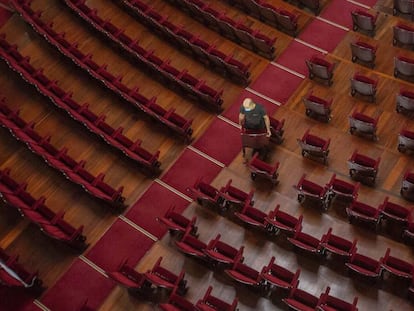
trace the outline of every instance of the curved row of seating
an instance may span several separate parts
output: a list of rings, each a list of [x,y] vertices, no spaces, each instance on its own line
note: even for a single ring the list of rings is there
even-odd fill
[[[211,29],[219,33],[223,36],[250,50],[271,60],[275,58],[275,46],[276,38],[271,38],[257,30],[252,29],[244,23],[236,21],[226,15],[224,11],[221,12],[210,5],[200,0],[169,0],[169,2],[178,7],[194,19],[196,19]]]
[[[408,244],[414,243],[414,225],[411,210],[404,206],[389,201],[389,197],[385,197],[383,202],[377,208],[371,205],[357,200],[360,183],[352,184],[339,179],[334,174],[329,182],[325,185],[320,185],[306,178],[306,174],[304,174],[295,187],[298,192],[297,198],[300,204],[304,205],[321,207],[325,211],[337,200],[338,204],[342,202],[347,205],[345,209],[349,222],[352,223],[356,222],[374,230],[376,232],[383,228],[379,225],[385,223],[392,237],[403,241]],[[403,179],[401,193],[408,196],[412,193],[411,181],[413,174],[407,172]]]
[[[289,34],[295,37],[298,33],[298,20],[300,15],[289,11],[284,8],[280,7],[276,7],[269,3],[265,1],[261,0],[222,0],[232,5],[239,7],[248,14],[260,20],[265,23]]]
[[[384,198],[384,202],[377,208],[357,200],[360,183],[352,184],[337,178],[335,173],[326,185],[322,186],[311,181],[304,174],[295,186],[298,192],[297,199],[300,204],[308,206],[318,206],[326,210],[334,204],[345,204],[348,217],[351,222],[357,221],[370,226],[377,230],[381,221],[392,228],[395,223],[398,228],[398,239],[403,238],[405,242],[412,243],[414,235],[411,210],[403,206],[389,201],[388,197]],[[212,208],[222,214],[231,211],[231,215],[248,225],[272,235],[277,234],[281,231],[292,235],[301,232],[303,216],[295,217],[281,210],[279,205],[275,209],[266,214],[253,206],[253,192],[248,193],[231,186],[231,179],[224,188],[218,189],[206,183],[200,178],[193,186],[187,189],[191,197],[196,200],[202,206]],[[196,229],[195,220],[189,221],[178,220],[182,224],[186,224],[186,227],[178,226],[174,220],[178,216],[172,211],[167,211],[165,217],[159,220],[172,231],[183,231],[189,226]]]
[[[80,104],[75,101],[72,97],[72,92],[66,92],[58,86],[57,81],[52,81],[43,74],[43,68],[35,69],[30,63],[30,57],[24,57],[18,52],[17,47],[8,43],[4,35],[0,35],[0,56],[9,66],[13,70],[19,73],[24,80],[36,87],[39,92],[50,99],[55,105],[63,110],[67,113],[76,121],[81,123],[92,133],[97,135],[111,146],[121,151],[129,158],[133,160],[153,174],[158,172],[160,164],[158,160],[159,155],[159,151],[153,154],[140,146],[141,142],[140,139],[134,142],[124,135],[122,127],[115,129],[105,122],[106,115],[102,114],[98,116],[90,110],[88,103]]]
[[[206,291],[203,297],[194,304],[188,300],[173,291],[168,298],[167,302],[159,304],[158,305],[159,308],[164,311],[178,311],[176,310],[185,311],[215,310],[226,311],[235,311],[239,310],[237,307],[238,303],[238,299],[236,296],[230,303],[214,295],[212,295],[213,287],[209,286]]]
[[[44,159],[47,164],[63,173],[69,180],[81,186],[87,192],[93,196],[109,204],[113,207],[120,210],[125,208],[124,203],[125,199],[122,195],[123,188],[122,186],[117,190],[104,181],[105,174],[101,173],[95,176],[88,171],[85,167],[86,161],[77,161],[67,154],[69,148],[65,147],[59,150],[50,143],[51,137],[50,135],[41,136],[34,128],[35,122],[27,122],[20,117],[18,111],[12,111],[5,103],[3,98],[0,102],[0,125],[8,129],[15,138],[25,143],[30,150]]]
[[[85,4],[85,1],[71,0],[66,0],[65,3],[79,16],[92,27],[108,39],[129,56],[132,60],[150,73],[155,78],[161,81],[165,85],[178,92],[201,104],[205,107],[217,111],[221,111],[223,89],[218,91],[207,85],[204,81],[197,78],[190,74],[187,69],[179,70],[172,65],[170,59],[164,60],[155,55],[153,51],[149,51],[144,48],[135,40],[125,34],[124,30],[119,28],[108,20],[103,19],[98,13],[96,9],[91,8]],[[25,20],[30,22],[33,27],[44,36],[48,38],[48,34],[44,29],[43,25],[36,23],[38,19],[33,20],[31,12],[23,11],[28,5],[20,6],[17,8],[22,9],[21,14]],[[33,16],[37,16],[40,12],[36,12]]]
[[[376,23],[379,12],[375,15],[362,10],[355,10],[351,12],[352,16],[353,26],[354,31],[359,31],[366,32],[374,36],[376,29]],[[364,64],[370,65],[373,69],[375,65],[375,59],[377,48],[378,47],[361,41],[359,42],[351,43],[352,53],[352,62],[360,61]],[[408,81],[413,82],[411,78],[414,76],[414,59],[401,54],[394,56],[394,76]],[[397,25],[393,26],[393,38],[392,45],[398,45],[405,48],[410,47],[414,44],[414,28],[409,25],[407,25],[400,22]]]
[[[187,281],[184,279],[185,275],[184,269],[179,275],[160,265],[163,257],[159,257],[152,268],[143,273],[137,271],[126,262],[121,263],[116,271],[107,271],[107,275],[119,285],[128,289],[129,293],[134,295],[138,295],[142,298],[151,300],[151,295],[155,293],[151,290],[157,290],[161,288],[166,289],[171,292],[167,302],[159,304],[161,310],[169,311],[178,310],[209,310],[213,308],[220,308],[217,310],[236,311],[238,299],[234,298],[232,303],[230,304],[210,294],[213,287],[209,286],[203,298],[199,299],[196,305],[195,305],[183,297],[186,293],[188,289]]]
[[[190,141],[192,133],[191,125],[193,121],[186,119],[177,113],[174,108],[167,110],[163,108],[156,103],[156,96],[149,99],[140,94],[137,88],[131,90],[121,82],[121,77],[116,78],[105,69],[106,65],[100,66],[95,63],[88,54],[87,56],[77,50],[73,45],[70,49],[72,54],[78,52],[78,58],[83,60],[82,64],[85,68],[85,70],[94,69],[89,71],[104,81],[110,90],[123,98],[134,107],[139,109],[151,117],[165,125],[176,133],[185,138],[186,141]],[[54,83],[42,73],[43,69],[35,69],[29,62],[30,58],[22,56],[18,51],[17,46],[9,44],[4,34],[0,34],[0,57],[5,60],[11,69],[20,73],[24,79],[31,84],[36,86],[41,93],[48,97],[52,97],[54,101],[59,100],[66,94],[69,99],[69,94],[62,90]],[[62,37],[58,37],[55,40],[65,39]],[[60,92],[58,95],[54,93],[56,91]],[[53,91],[49,88],[53,88]]]
[[[159,257],[152,268],[143,273],[137,271],[125,261],[120,264],[119,268],[115,271],[107,271],[106,274],[118,284],[128,289],[130,293],[141,294],[147,294],[148,296],[149,289],[163,288],[171,291],[176,292],[180,295],[184,295],[188,291],[187,281],[185,278],[185,271],[182,269],[178,275],[161,265],[163,257]]]
[[[241,7],[244,11],[264,21],[265,23],[270,22],[270,24],[275,26],[283,24],[286,22],[289,24],[295,20],[297,15],[294,14],[282,8],[277,8],[272,5],[265,0],[223,0],[229,2],[229,4],[234,5]],[[301,9],[305,7],[312,11],[316,15],[318,15],[321,9],[321,5],[320,0],[287,0],[287,1],[300,7]],[[278,14],[282,15],[282,19],[279,19]],[[277,21],[275,23],[275,16]]]
[[[302,299],[298,301],[294,297],[297,291],[302,292],[298,288],[301,269],[299,268],[294,272],[276,263],[275,256],[271,258],[269,263],[258,270],[244,263],[244,255],[243,257],[244,246],[239,247],[235,247],[223,241],[220,234],[209,242],[204,242],[199,239],[198,235],[194,235],[192,228],[188,228],[175,243],[178,250],[187,255],[200,261],[215,270],[223,271],[233,280],[243,285],[252,288],[257,292],[267,297],[274,291],[278,290],[289,291],[289,296],[281,300],[290,306],[301,301],[305,305],[313,309],[319,306],[331,308],[337,310],[356,310],[357,297],[352,304],[343,300],[332,297],[326,297],[329,292],[329,286],[318,304],[308,303]],[[325,252],[329,252],[350,257],[342,248],[347,241],[340,237],[332,234],[332,228],[330,228],[323,238],[324,242],[321,247],[323,247]],[[394,257],[390,257],[388,248],[386,256],[388,260],[383,260],[383,268],[396,274],[402,273],[405,277],[410,278],[413,276],[414,266],[407,263],[398,265],[400,261]],[[172,299],[176,305],[181,306],[181,299]],[[398,271],[395,266],[399,267],[404,266],[408,271]],[[352,255],[356,250],[356,240],[352,244]],[[186,307],[182,310],[199,310],[195,309]],[[162,304],[162,310],[172,310],[167,308],[164,309]]]
[[[5,250],[0,247],[0,284],[8,287],[12,287],[27,288],[37,290],[41,289],[42,284],[42,280],[38,276],[39,272],[31,272],[27,271],[25,267],[18,262],[18,255],[10,255],[5,252]]]
[[[199,34],[194,34],[180,26],[176,25],[173,21],[169,20],[167,16],[163,16],[150,6],[139,0],[135,1],[131,0],[116,1],[121,4],[126,11],[136,17],[139,22],[142,23],[157,34],[165,38],[170,42],[179,47],[181,51],[188,53],[194,57],[195,59],[208,66],[209,69],[212,69],[228,78],[236,83],[247,85],[250,83],[250,74],[249,69],[251,63],[245,64],[233,57],[235,55],[227,54],[217,49],[214,44],[210,44],[202,39]]]
[[[302,215],[295,217],[281,210],[279,205],[267,214],[252,206],[253,197],[249,197],[250,203],[246,203],[242,209],[233,211],[231,215],[248,227],[260,230],[273,235],[283,232],[292,246],[307,253],[317,256],[333,256],[341,258],[348,269],[356,273],[361,277],[370,280],[379,280],[385,278],[385,270],[398,278],[413,282],[407,290],[414,291],[414,264],[390,255],[391,250],[387,249],[384,256],[379,260],[374,259],[357,252],[357,239],[351,241],[333,233],[331,227],[320,239],[302,231]],[[179,250],[203,260],[207,256],[208,244],[198,240],[198,235],[194,230],[196,226],[195,219],[184,222],[180,221],[189,225],[180,229],[181,234],[185,230],[184,235],[177,244]],[[213,206],[220,211],[226,204],[226,200],[218,200],[220,191],[208,184],[198,181],[195,187],[189,188],[193,198],[202,206]],[[344,182],[337,180],[334,175],[329,184],[329,189],[335,185],[335,190],[325,192],[330,194],[330,199],[350,201],[357,195],[358,184],[345,191]],[[384,202],[378,210],[381,215],[388,221],[394,221],[401,226],[402,213],[410,212],[399,205],[389,202],[387,197]],[[174,223],[171,212],[167,212],[162,222],[169,228],[169,223]],[[251,282],[255,287],[263,285],[258,280],[259,271],[253,279],[250,275]],[[362,204],[354,200],[349,209],[356,210],[353,206]],[[242,203],[241,199],[235,207],[239,208]],[[362,215],[359,220],[366,221]],[[244,281],[250,276],[245,275]]]
[[[18,210],[22,216],[28,219],[39,227],[43,233],[54,239],[61,241],[76,249],[83,251],[89,245],[85,243],[86,237],[82,234],[83,226],[81,226],[77,229],[63,219],[64,215],[64,212],[55,213],[45,205],[46,198],[43,196],[36,200],[30,193],[26,191],[27,185],[25,182],[19,183],[10,176],[10,169],[0,170],[0,195],[5,202]]]
[[[47,33],[49,39],[54,39],[53,44],[60,47],[60,52],[71,59],[74,63],[87,72],[93,77],[103,83],[107,89],[124,99],[134,107],[139,109],[159,121],[187,139],[191,137],[192,131],[191,127],[192,120],[188,120],[176,113],[174,108],[167,111],[155,103],[156,97],[149,100],[142,95],[137,87],[131,89],[122,83],[123,76],[114,77],[107,69],[107,64],[99,65],[93,60],[91,54],[86,55],[77,48],[78,44],[72,44],[66,40],[64,34],[57,34],[50,25],[46,25],[40,20],[40,16],[31,10],[30,6],[23,3],[22,6],[26,7],[24,11],[29,12],[32,19],[37,19],[36,24],[40,24]]]
[[[359,181],[367,185],[374,186],[379,168],[381,157],[375,159],[360,153],[355,149],[353,153],[347,162],[349,169],[349,174],[352,179]],[[329,152],[330,138],[323,138],[310,133],[310,129],[308,129],[301,138],[297,139],[303,157],[311,158],[313,160],[319,160],[326,164]],[[260,155],[257,151],[250,160],[245,163],[251,171],[251,179],[255,180],[258,176],[271,182],[273,186],[278,184],[278,171],[280,164],[278,161],[272,164],[267,163],[260,159]],[[364,121],[363,125],[371,123],[365,123],[368,119],[375,120],[365,115],[357,112],[354,112],[350,119],[360,122]],[[361,128],[353,128],[351,123],[351,133],[361,131],[361,134],[376,137],[375,132],[366,132],[362,131],[363,127],[361,124],[357,126]],[[401,144],[399,148],[402,152],[408,145]],[[405,136],[409,133],[414,136],[414,133],[405,131]],[[407,196],[411,196],[409,192]]]
[[[372,158],[355,150],[348,161],[349,173],[350,177],[357,182],[355,185],[341,180],[334,175],[326,186],[319,185],[307,179],[305,173],[295,187],[298,192],[298,201],[302,204],[308,202],[321,208],[326,211],[337,198],[339,202],[343,201],[347,204],[352,204],[346,209],[350,223],[355,219],[363,220],[377,231],[383,222],[390,223],[389,230],[393,227],[391,223],[398,223],[398,232],[392,232],[392,237],[410,244],[414,239],[414,225],[410,209],[398,204],[389,202],[387,197],[378,209],[361,202],[356,201],[360,182],[372,186],[375,182],[381,158]],[[207,185],[200,178],[188,191],[195,196],[200,204],[206,203],[213,206],[220,212],[224,212],[228,209],[222,205],[224,198],[222,191]],[[310,134],[308,129],[298,142],[302,150],[302,156],[321,159],[325,162],[329,151],[329,140]],[[261,160],[257,152],[246,164],[251,172],[251,177],[254,181],[258,176],[271,181],[274,186],[277,182],[279,163],[269,164]],[[243,213],[251,213],[249,217],[242,216],[244,220],[262,228],[266,228],[269,221],[264,214],[245,204]],[[407,171],[402,179],[401,195],[408,200],[413,200],[414,186],[414,173]],[[403,129],[399,136],[399,151],[408,152],[414,149],[414,133]],[[358,117],[359,113],[355,112],[353,116]],[[364,118],[365,121],[365,115],[361,114]]]

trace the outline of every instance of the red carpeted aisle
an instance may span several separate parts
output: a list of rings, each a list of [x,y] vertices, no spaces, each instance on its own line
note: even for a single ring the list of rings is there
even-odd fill
[[[33,300],[35,299],[35,295],[29,291],[25,288],[11,288],[3,286],[0,286],[0,310],[14,310],[25,311],[34,310]]]
[[[332,25],[318,19],[314,19],[300,34],[298,38],[310,44],[328,52],[332,52],[336,47],[342,40],[347,33],[347,31],[341,28]],[[329,40],[326,39],[329,38]]]
[[[276,62],[281,65],[299,73],[303,75],[307,75],[308,71],[305,60],[310,58],[314,55],[321,55],[323,54],[319,51],[305,45],[297,41],[293,40],[285,50],[281,54],[277,59]]]
[[[165,226],[160,225],[156,218],[164,215],[167,210],[172,206],[175,206],[175,211],[180,212],[184,211],[186,207],[190,204],[190,202],[163,186],[157,183],[153,183],[147,190],[129,210],[125,216],[139,226],[158,238],[161,238],[167,231]]]
[[[38,306],[34,303],[32,303],[32,304],[24,308],[22,311],[42,311],[43,309]]]
[[[321,17],[340,25],[348,28],[352,30],[352,21],[351,12],[357,9],[366,10],[360,6],[355,4],[348,1],[340,0],[332,0],[325,8],[322,13]]]
[[[203,178],[204,181],[208,183],[212,181],[218,174],[221,171],[222,167],[215,163],[192,150],[187,148],[169,170],[162,176],[161,180],[171,186],[183,193],[186,194],[186,189],[194,184],[199,178]]]
[[[304,80],[298,76],[280,68],[272,64],[269,64],[262,73],[251,86],[251,89],[279,102],[285,104],[301,83]]]
[[[230,164],[241,150],[240,129],[218,118],[216,118],[200,138],[193,145],[194,147],[227,166]]]
[[[51,310],[56,311],[73,311],[79,309],[88,300],[88,306],[94,309],[98,309],[99,307],[109,294],[115,285],[113,281],[103,275],[82,260],[78,258],[66,272],[48,292],[42,297],[41,302]],[[105,256],[111,256],[113,252],[107,249]]]
[[[101,268],[106,271],[115,271],[123,261],[127,260],[132,266],[136,265],[152,245],[154,241],[144,234],[121,219],[117,219],[113,225],[109,229],[86,255],[88,259]]]

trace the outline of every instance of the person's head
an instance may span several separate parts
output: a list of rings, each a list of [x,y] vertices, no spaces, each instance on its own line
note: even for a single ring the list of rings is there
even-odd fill
[[[245,100],[244,98],[243,105],[244,109],[247,111],[253,110],[255,108],[255,104],[251,98],[246,98]]]

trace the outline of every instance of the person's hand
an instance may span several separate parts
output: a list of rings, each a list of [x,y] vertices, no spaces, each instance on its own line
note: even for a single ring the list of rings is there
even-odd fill
[[[271,135],[271,131],[270,130],[271,129],[267,130],[267,137],[270,137]]]

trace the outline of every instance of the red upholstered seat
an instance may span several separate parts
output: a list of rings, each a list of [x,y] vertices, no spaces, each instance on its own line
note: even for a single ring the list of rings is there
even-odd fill
[[[325,292],[321,294],[318,305],[318,310],[323,311],[333,311],[337,310],[342,311],[357,311],[358,309],[357,307],[358,297],[354,298],[352,303],[350,303],[341,299],[336,297],[329,294],[330,290],[330,287],[328,286]]]
[[[332,228],[329,228],[327,232],[322,239],[321,245],[325,253],[327,251],[334,254],[340,256],[347,258],[351,257],[353,253],[355,253],[357,249],[356,244],[358,239],[355,239],[352,241],[346,239],[338,235],[332,234]]]
[[[257,288],[261,286],[260,277],[260,272],[249,266],[239,261],[240,262],[235,262],[232,268],[224,271],[228,276],[237,282],[248,286],[255,287]]]
[[[258,176],[267,179],[271,181],[272,185],[276,185],[278,183],[277,178],[278,178],[278,174],[279,162],[277,162],[273,164],[269,164],[259,159],[259,155],[260,154],[256,153],[255,154],[252,158],[247,164],[251,172],[251,177],[253,180]]]
[[[388,247],[381,263],[381,266],[384,270],[397,277],[400,278],[411,280],[413,279],[414,267],[413,263],[411,263],[397,257],[390,255],[391,251],[392,250]]]
[[[358,253],[354,253],[350,258],[349,262],[344,263],[348,268],[356,273],[362,277],[369,279],[378,279],[381,274],[381,265],[383,259],[377,260],[364,255]]]
[[[175,206],[171,206],[162,217],[158,217],[157,220],[166,226],[168,230],[170,230],[171,233],[175,232],[179,232],[184,233],[190,226],[192,229],[192,233],[195,234],[197,230],[195,226],[196,219],[196,215],[190,219],[186,217],[175,211]]]
[[[280,288],[286,289],[290,289],[297,286],[299,282],[300,269],[297,269],[296,272],[289,271],[289,270],[275,263],[275,257],[272,257],[268,265],[264,267],[261,272],[261,277],[265,282],[271,286],[274,286]]]
[[[275,209],[270,212],[266,218],[266,226],[268,230],[274,233],[278,233],[279,230],[285,233],[289,234],[293,234],[298,231],[300,231],[302,227],[303,215],[296,217],[288,213],[281,210],[279,203],[275,208]]]
[[[289,296],[281,300],[287,305],[294,310],[301,311],[313,311],[317,308],[319,301],[318,297],[315,296],[303,290],[296,287],[293,287],[290,291]]]
[[[161,266],[162,257],[159,257],[152,269],[144,273],[145,280],[152,284],[153,286],[173,290],[175,287],[181,294],[185,294],[187,290],[186,281],[184,278],[185,274],[183,270],[178,274],[176,274],[165,268]]]
[[[237,248],[231,245],[220,240],[221,236],[219,233],[215,238],[210,241],[204,251],[205,254],[210,262],[215,265],[218,264],[224,264],[231,265],[243,258],[244,245],[239,248]]]
[[[120,285],[125,287],[129,289],[137,290],[141,288],[145,280],[144,275],[136,271],[130,266],[129,266],[126,262],[121,265],[117,271],[109,272],[107,272],[107,275],[116,282]]]
[[[176,247],[182,252],[187,255],[195,257],[199,259],[205,259],[205,251],[207,248],[207,244],[203,242],[193,235],[192,234],[192,228],[188,227],[181,239],[177,241],[175,241]]]
[[[233,311],[238,310],[237,307],[238,301],[237,297],[233,299],[232,303],[229,303],[211,294],[212,290],[212,286],[209,286],[203,298],[199,300],[196,304],[196,310],[203,311]]]
[[[249,192],[246,192],[242,190],[231,185],[232,184],[232,180],[230,179],[225,186],[220,189],[220,195],[224,201],[227,207],[230,207],[230,205],[238,207],[242,207],[243,206],[247,203],[251,205],[253,205],[253,200],[254,190],[250,190]]]
[[[312,79],[316,77],[320,79],[325,80],[327,81],[329,86],[332,84],[333,75],[333,71],[335,66],[334,63],[330,62],[318,55],[314,55],[310,58],[305,60],[309,73],[309,78]]]
[[[406,97],[414,99],[414,92],[412,92],[408,90],[401,90],[400,94]]]
[[[303,174],[301,178],[298,182],[294,187],[295,187],[298,193],[297,200],[298,198],[299,203],[304,204],[308,201],[312,204],[316,204],[318,207],[322,207],[326,211],[328,207],[327,194],[328,194],[327,190],[329,190],[324,186],[322,186],[306,178],[306,174]]]
[[[192,198],[196,200],[201,205],[215,208],[221,210],[221,203],[222,199],[221,199],[219,190],[203,181],[200,177],[195,183],[193,187],[187,188],[187,192],[189,192]]]
[[[264,212],[247,204],[246,204],[240,212],[235,212],[234,215],[244,223],[250,226],[254,227],[258,229],[265,229],[266,227],[266,220],[267,214]]]
[[[406,225],[411,219],[411,210],[403,206],[389,201],[389,197],[385,197],[384,201],[379,207],[379,208],[381,212],[381,216],[385,219],[393,221],[398,223],[402,225]]]

